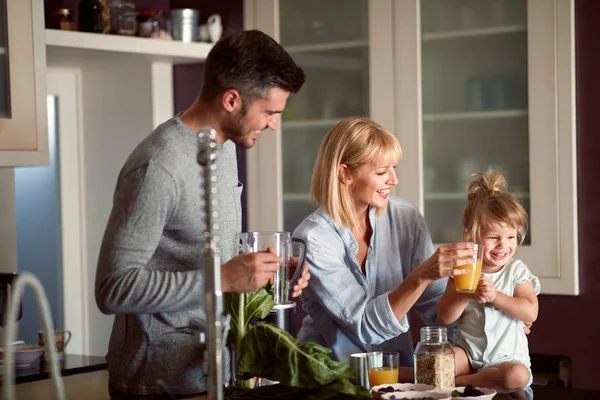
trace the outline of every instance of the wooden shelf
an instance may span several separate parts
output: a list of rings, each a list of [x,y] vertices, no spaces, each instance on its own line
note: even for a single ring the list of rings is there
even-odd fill
[[[288,46],[283,45],[287,52],[291,54],[295,53],[310,52],[323,51],[338,50],[356,48],[369,47],[369,40],[356,40],[354,41],[345,41],[333,42],[314,44],[300,45]]]
[[[426,201],[429,200],[466,200],[467,198],[466,193],[458,192],[431,192],[429,193],[425,193],[424,197]],[[530,197],[530,194],[527,192],[515,192],[510,194],[519,199],[525,199]]]
[[[345,118],[341,117],[340,118],[328,119],[304,120],[297,120],[287,121],[283,120],[282,125],[283,130],[287,129],[310,128],[331,128]]]
[[[427,113],[423,114],[423,121],[427,122],[440,121],[470,120],[492,119],[501,118],[509,118],[528,117],[528,110],[491,110],[489,111],[476,111],[468,112],[446,113]]]
[[[523,25],[514,25],[512,26],[504,26],[484,28],[463,30],[458,30],[437,32],[423,33],[421,37],[422,41],[427,41],[462,38],[472,38],[485,36],[498,35],[527,32],[527,26]]]
[[[120,59],[144,58],[151,61],[168,62],[175,64],[195,63],[203,61],[212,47],[210,43],[186,43],[179,41],[154,39],[115,35],[46,29],[46,41],[48,57],[65,61],[72,59],[80,60],[84,57],[92,57],[98,59],[106,59],[112,63]]]

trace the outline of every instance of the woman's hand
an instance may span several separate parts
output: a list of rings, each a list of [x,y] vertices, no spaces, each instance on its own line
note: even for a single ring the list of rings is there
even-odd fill
[[[300,277],[298,279],[292,290],[291,297],[294,298],[299,297],[302,292],[302,290],[306,288],[308,286],[308,282],[310,279],[309,267],[307,263],[305,263],[303,267],[303,270]],[[290,275],[293,276],[293,274],[291,271]]]
[[[495,300],[497,295],[497,291],[493,283],[488,277],[482,276],[480,279],[477,289],[473,296],[477,302],[482,304],[489,303],[493,303]]]
[[[467,273],[468,269],[453,269],[456,267],[475,262],[476,254],[473,243],[456,243],[443,245],[438,248],[433,255],[418,267],[414,270],[422,280],[430,282],[452,275],[461,275]]]

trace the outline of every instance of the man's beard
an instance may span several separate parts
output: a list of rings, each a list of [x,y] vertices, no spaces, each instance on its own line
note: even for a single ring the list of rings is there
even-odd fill
[[[237,145],[243,148],[248,149],[252,147],[253,143],[251,144],[246,140],[249,136],[251,132],[246,133],[244,129],[245,121],[245,113],[240,112],[234,116],[223,126],[223,130],[227,133],[228,138],[232,141]]]

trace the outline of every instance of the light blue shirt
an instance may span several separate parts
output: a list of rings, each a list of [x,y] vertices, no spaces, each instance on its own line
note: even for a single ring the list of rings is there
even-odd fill
[[[308,247],[307,261],[310,267],[311,280],[301,296],[303,308],[307,313],[298,336],[299,340],[316,342],[332,349],[334,359],[347,361],[352,353],[381,350],[400,352],[400,365],[413,366],[413,347],[407,315],[398,321],[392,311],[388,298],[389,292],[397,288],[410,272],[432,255],[433,245],[423,217],[412,203],[404,199],[390,196],[388,206],[378,218],[374,209],[370,209],[369,216],[373,231],[368,250],[364,275],[357,260],[358,243],[349,229],[340,227],[319,208],[305,219],[294,232],[292,236],[306,240]],[[415,304],[415,309],[426,325],[436,325],[436,306],[446,287],[446,279],[441,279],[429,285]]]

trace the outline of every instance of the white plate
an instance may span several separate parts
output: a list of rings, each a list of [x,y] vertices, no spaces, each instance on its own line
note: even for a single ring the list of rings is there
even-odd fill
[[[423,384],[405,383],[397,383],[395,384],[388,384],[378,385],[371,388],[373,398],[378,399],[382,394],[387,393],[393,393],[391,392],[379,392],[379,389],[386,388],[390,386],[394,388],[394,392],[422,391],[429,391],[434,389],[434,386],[430,385]]]
[[[478,396],[456,397],[452,399],[463,400],[489,400],[493,398],[497,393],[495,390],[487,388],[477,387],[475,388],[485,394]],[[452,390],[456,390],[461,393],[465,390],[465,386],[462,386],[449,389],[437,389],[434,391],[446,394],[451,396]]]
[[[381,394],[380,399],[383,400],[400,400],[409,399],[428,398],[432,398],[438,400],[453,400],[449,393],[430,391],[411,391],[409,392],[393,392]]]

